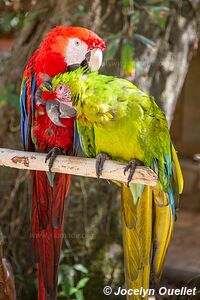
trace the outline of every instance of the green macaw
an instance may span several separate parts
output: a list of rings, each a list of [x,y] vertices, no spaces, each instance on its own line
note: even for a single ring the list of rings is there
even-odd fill
[[[127,287],[132,289],[141,288],[148,289],[150,281],[154,283],[159,281],[163,267],[174,224],[176,208],[183,188],[183,178],[176,152],[171,142],[167,122],[165,116],[153,99],[143,92],[130,82],[126,80],[96,73],[84,74],[84,69],[79,69],[70,73],[66,73],[53,78],[52,84],[58,106],[58,114],[63,115],[61,107],[63,102],[67,101],[69,106],[68,114],[76,112],[77,125],[79,136],[83,150],[88,157],[97,157],[96,164],[97,176],[100,176],[103,169],[103,164],[106,157],[128,163],[125,172],[129,171],[128,184],[120,183],[121,189],[121,217],[125,258],[125,274]],[[135,184],[131,182],[135,169],[139,164],[149,167],[159,176],[156,188],[141,184]],[[131,295],[127,299],[148,299],[137,295]]]

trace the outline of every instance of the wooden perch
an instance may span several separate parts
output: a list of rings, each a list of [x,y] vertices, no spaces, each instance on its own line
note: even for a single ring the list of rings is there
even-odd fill
[[[42,153],[20,151],[0,148],[0,166],[2,166],[20,169],[35,170],[48,171],[48,165],[45,161],[46,154]],[[79,157],[64,156],[61,155],[56,158],[52,170],[54,172],[88,177],[92,177],[96,178],[95,163],[95,159]],[[105,163],[103,172],[101,178],[103,179],[119,181],[123,182],[127,182],[127,176],[124,175],[125,164],[116,161],[108,160]],[[150,168],[142,167],[137,167],[134,175],[132,181],[134,183],[139,183],[148,185],[155,186],[157,181],[157,176]]]

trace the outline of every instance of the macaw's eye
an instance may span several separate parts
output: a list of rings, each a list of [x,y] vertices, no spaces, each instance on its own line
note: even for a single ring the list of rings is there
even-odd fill
[[[80,41],[76,40],[75,43],[76,46],[79,46],[80,45]]]

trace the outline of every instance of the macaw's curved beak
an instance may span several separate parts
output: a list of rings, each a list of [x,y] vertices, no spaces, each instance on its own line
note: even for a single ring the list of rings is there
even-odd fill
[[[101,66],[103,57],[102,52],[103,51],[98,48],[96,48],[91,50],[86,53],[85,58],[81,63],[82,64],[73,64],[68,66],[68,72],[70,72],[75,70],[78,68],[82,67],[86,67],[86,70],[89,69],[89,71],[94,72],[94,71],[98,71]]]
[[[70,72],[75,70],[78,68],[82,67],[86,67],[86,70],[89,69],[89,71],[94,72],[94,71],[98,71],[101,66],[102,62],[103,55],[102,54],[102,50],[98,48],[96,48],[91,50],[86,53],[85,58],[81,63],[82,64],[73,64],[68,66],[68,72]]]
[[[98,71],[101,66],[103,57],[102,52],[102,50],[98,48],[96,48],[90,51],[90,59],[88,61],[88,66],[90,70],[90,71],[95,72],[93,71]]]

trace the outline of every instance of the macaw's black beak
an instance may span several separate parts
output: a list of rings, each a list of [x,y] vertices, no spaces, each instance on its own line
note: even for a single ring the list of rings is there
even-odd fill
[[[60,103],[60,102],[56,100],[52,100],[50,101],[46,101],[46,111],[48,116],[53,123],[58,126],[64,127],[66,126],[62,124],[60,120],[60,118],[71,118],[76,117],[77,113],[76,109],[73,107],[69,106],[64,103]]]
[[[86,53],[85,58],[82,62],[81,65],[81,67],[87,67],[88,68],[89,67],[89,63],[91,56],[91,52],[90,51]]]
[[[91,53],[90,51],[86,53],[85,58],[80,64],[73,64],[68,66],[67,71],[70,72],[75,70],[79,68],[84,68],[84,66],[86,71],[87,71],[89,67],[89,62],[91,57]]]
[[[81,64],[71,64],[73,65],[69,65],[67,68],[67,71],[70,72],[75,70],[81,67]]]

